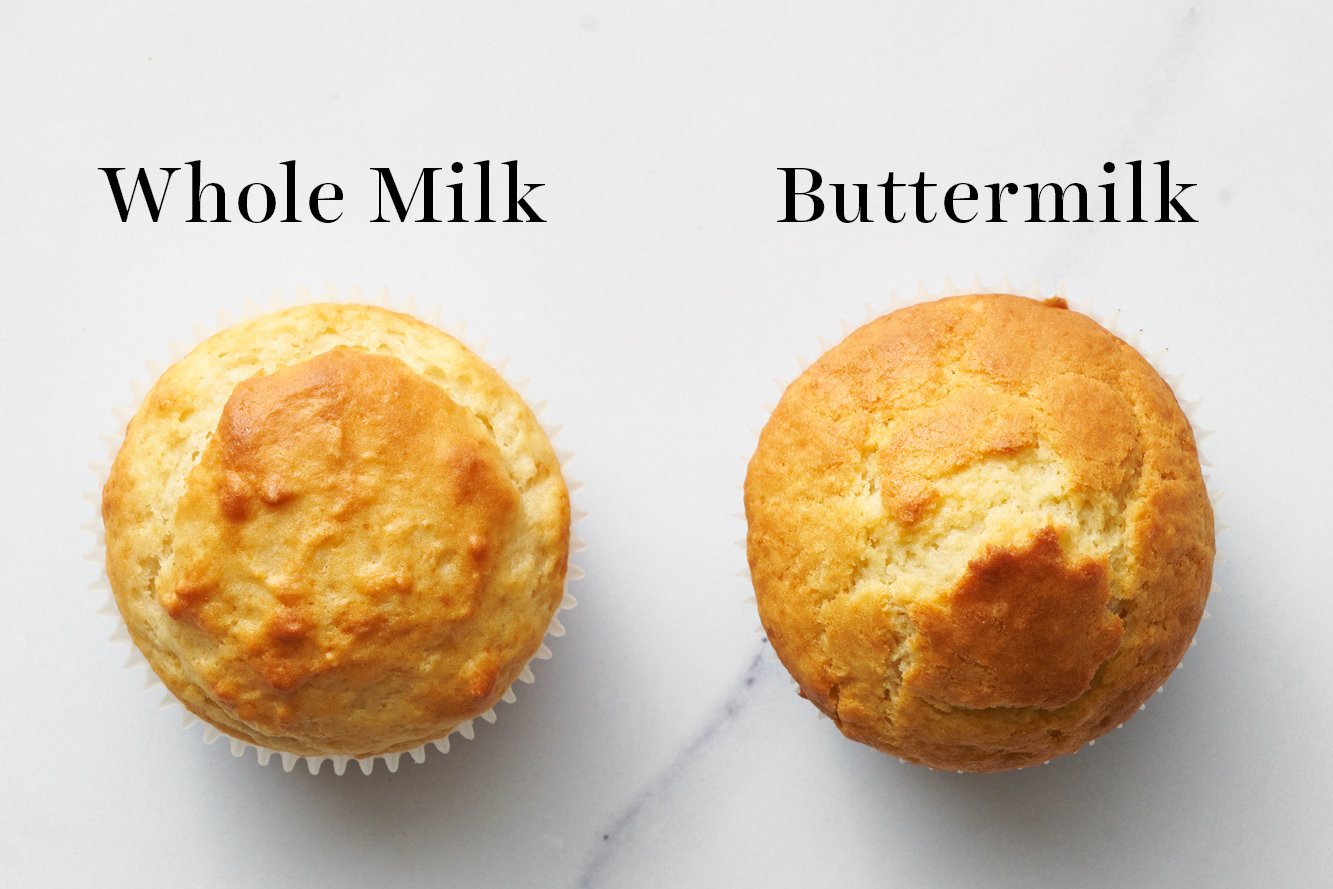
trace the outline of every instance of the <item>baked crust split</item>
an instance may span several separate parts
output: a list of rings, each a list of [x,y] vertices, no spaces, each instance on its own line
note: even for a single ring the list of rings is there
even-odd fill
[[[1190,425],[1166,383],[1132,347],[1058,300],[1043,302],[1008,295],[983,293],[911,306],[870,322],[823,355],[787,389],[760,437],[745,484],[749,558],[761,619],[777,653],[806,696],[852,737],[903,758],[938,768],[989,771],[1035,764],[1075,750],[1128,719],[1176,667],[1194,635],[1211,582],[1214,524]]]

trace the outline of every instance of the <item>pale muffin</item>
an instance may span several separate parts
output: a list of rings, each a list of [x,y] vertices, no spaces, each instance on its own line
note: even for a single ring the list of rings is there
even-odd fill
[[[369,306],[320,304],[297,307],[247,321],[211,337],[161,376],[130,423],[103,494],[108,576],[132,638],[162,681],[190,711],[227,734],[271,749],[305,755],[366,756],[405,750],[435,739],[493,706],[534,655],[562,598],[569,542],[569,502],[559,463],[533,413],[496,372],[451,336],[408,316]]]

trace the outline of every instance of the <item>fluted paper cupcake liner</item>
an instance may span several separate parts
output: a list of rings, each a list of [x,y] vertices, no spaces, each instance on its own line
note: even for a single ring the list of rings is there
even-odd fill
[[[86,496],[94,511],[86,527],[96,540],[87,558],[97,566],[98,576],[89,587],[104,594],[100,611],[116,622],[109,641],[127,646],[126,669],[143,669],[145,688],[161,691],[160,709],[177,711],[183,730],[202,725],[202,741],[209,745],[226,738],[233,757],[242,758],[254,750],[258,764],[265,766],[276,760],[287,773],[303,762],[311,775],[318,775],[327,760],[336,776],[345,774],[349,763],[355,763],[362,773],[370,775],[378,762],[391,773],[396,772],[403,757],[423,764],[430,749],[447,754],[455,735],[472,741],[477,719],[493,724],[499,718],[494,707],[453,727],[446,735],[405,751],[365,757],[342,755],[303,755],[271,749],[228,735],[193,714],[164,686],[132,640],[117,605],[105,569],[105,532],[100,511],[101,495],[113,461],[123,441],[126,427],[151,387],[169,365],[183,358],[190,348],[172,340],[168,364],[147,363],[146,380],[137,381],[132,385],[133,402],[112,410],[115,429],[101,436],[106,449],[105,458],[90,465],[98,486]],[[353,287],[343,295],[330,285],[317,295],[300,288],[290,297],[275,291],[266,308],[248,299],[238,317],[222,310],[214,326],[196,324],[192,330],[195,343],[201,342],[211,334],[264,313],[310,302],[364,303],[415,316],[453,336],[494,369],[526,401],[527,379],[511,380],[505,376],[507,359],[492,361],[486,357],[487,342],[474,343],[467,340],[465,323],[446,331],[439,306],[426,315],[418,314],[415,298],[395,300],[383,289],[368,295]],[[578,604],[569,591],[569,585],[584,578],[586,572],[571,560],[568,565],[562,599],[534,656],[526,662],[516,680],[502,694],[500,702],[513,704],[516,700],[515,687],[534,683],[533,663],[554,656],[546,641],[566,634],[559,615]],[[575,505],[574,495],[584,487],[567,472],[575,454],[557,447],[555,441],[562,427],[543,418],[547,405],[545,401],[527,402],[553,446],[570,497],[571,521],[569,544],[571,557],[586,550],[586,543],[573,530],[587,514]]]
[[[815,340],[819,351],[812,358],[795,355],[797,370],[791,380],[774,379],[775,391],[772,401],[761,405],[762,413],[758,425],[751,430],[756,446],[762,429],[788,385],[822,355],[859,327],[879,317],[909,306],[955,296],[990,293],[1014,294],[1038,300],[1064,298],[1071,309],[1089,317],[1135,349],[1168,384],[1191,426],[1209,500],[1215,510],[1224,493],[1212,489],[1209,469],[1214,465],[1206,457],[1203,444],[1214,432],[1199,425],[1198,414],[1203,399],[1187,400],[1182,395],[1184,375],[1167,371],[1168,348],[1163,347],[1150,351],[1145,348],[1145,337],[1142,328],[1126,333],[1119,308],[1108,314],[1097,311],[1094,302],[1069,297],[1063,285],[1048,293],[1036,282],[1025,288],[1016,288],[1006,276],[998,285],[986,284],[978,277],[966,288],[960,288],[947,276],[940,288],[931,288],[920,282],[913,297],[904,297],[895,291],[890,291],[886,306],[879,308],[866,302],[863,317],[855,322],[844,319],[839,322],[840,335],[833,340],[821,335]],[[742,525],[737,543],[746,564],[737,574],[751,584],[749,593],[743,598],[757,609],[757,600],[753,591],[753,580],[746,557],[748,531],[743,503],[735,515]],[[756,622],[754,633],[761,640],[771,662],[779,662],[761,624]],[[1228,531],[1228,526],[1214,519],[1214,540]],[[1208,596],[1210,602],[1219,590],[1215,572]],[[1185,655],[1199,644],[1197,630]],[[1226,560],[1219,547],[1213,564]],[[1200,626],[1212,617],[1205,608]],[[1184,655],[1172,674],[1184,666]],[[1093,747],[1098,739],[1091,739],[1084,747]],[[795,679],[788,676],[793,688],[799,689]],[[1137,710],[1142,713],[1148,705],[1145,701]],[[1163,694],[1165,683],[1154,693]],[[908,765],[907,759],[897,758],[900,763]],[[1114,730],[1124,727],[1123,721]],[[737,487],[743,493],[743,484]]]

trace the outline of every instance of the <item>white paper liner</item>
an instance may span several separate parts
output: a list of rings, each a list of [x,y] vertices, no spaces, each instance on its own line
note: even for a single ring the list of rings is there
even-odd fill
[[[1144,346],[1144,331],[1140,329],[1125,333],[1119,308],[1108,315],[1096,310],[1094,302],[1070,299],[1063,284],[1051,292],[1045,291],[1036,280],[1027,288],[1016,288],[1006,276],[998,285],[988,285],[976,276],[968,288],[959,288],[947,276],[941,289],[930,289],[921,281],[914,296],[908,299],[895,291],[890,292],[887,306],[879,310],[867,302],[863,318],[855,323],[843,319],[839,322],[840,334],[836,339],[817,336],[818,351],[813,358],[796,355],[797,373],[789,380],[774,379],[775,393],[772,401],[761,405],[763,412],[758,424],[751,429],[756,446],[761,432],[789,384],[816,360],[861,326],[877,318],[909,306],[955,296],[994,293],[1018,295],[1040,300],[1064,298],[1070,309],[1089,317],[1134,348],[1168,384],[1191,426],[1208,498],[1214,509],[1225,493],[1209,489],[1211,462],[1205,457],[1203,442],[1212,436],[1214,430],[1202,428],[1196,418],[1203,399],[1186,400],[1181,393],[1185,375],[1169,373],[1166,367],[1169,351],[1165,346],[1150,352]],[[743,504],[734,515],[741,524],[741,534],[736,543],[746,564],[737,574],[750,584],[749,593],[743,598],[757,609],[757,599],[753,590],[753,580],[746,556],[748,528]],[[771,662],[780,663],[761,624],[757,622],[753,633],[761,640]],[[1183,667],[1185,658],[1198,643],[1197,632],[1171,675]],[[1224,523],[1217,521],[1215,514],[1214,542],[1230,528]],[[1095,737],[1080,748],[1059,758],[1067,758],[1097,744]],[[1208,595],[1209,602],[1219,590],[1215,570]],[[910,762],[898,757],[899,764],[924,767],[932,771],[946,771]],[[1219,550],[1214,556],[1214,567],[1226,558]],[[1199,626],[1212,617],[1206,607]],[[792,687],[799,691],[799,684],[788,674]],[[1154,694],[1159,695],[1165,691],[1165,682]],[[743,498],[743,484],[738,483],[737,488]],[[1144,712],[1146,700],[1135,712]],[[1125,727],[1122,721],[1112,731]],[[1050,759],[1040,765],[1050,765]]]
[[[429,748],[448,754],[454,734],[471,741],[475,736],[475,721],[497,722],[495,707],[452,728],[446,735],[405,751],[366,757],[342,755],[307,756],[268,748],[228,735],[187,710],[163,684],[133,642],[117,605],[105,569],[105,530],[101,515],[101,494],[113,461],[123,441],[126,426],[166,367],[151,361],[146,366],[146,379],[132,384],[133,403],[112,409],[115,429],[100,436],[107,450],[104,460],[89,464],[98,486],[85,496],[94,512],[86,526],[96,540],[86,558],[98,566],[98,575],[88,589],[102,592],[104,601],[98,610],[116,621],[109,642],[125,644],[128,652],[125,669],[143,668],[145,689],[158,689],[162,694],[159,709],[176,709],[183,729],[203,725],[202,740],[208,746],[225,737],[233,757],[242,758],[253,749],[259,765],[266,766],[276,759],[288,773],[303,761],[311,775],[318,775],[326,761],[331,763],[334,775],[344,775],[349,763],[355,763],[363,774],[371,775],[377,762],[393,774],[404,756],[423,764]],[[312,302],[356,303],[373,305],[417,317],[454,337],[490,366],[525,400],[529,379],[511,380],[504,375],[507,359],[492,361],[486,357],[487,342],[468,342],[465,322],[448,331],[442,322],[443,310],[438,305],[427,315],[418,315],[414,296],[395,301],[384,288],[366,296],[356,287],[340,295],[334,286],[326,286],[317,296],[300,287],[291,297],[275,290],[266,308],[251,300],[246,300],[239,318],[221,310],[215,326],[193,325],[194,343],[201,342],[213,333],[265,313]],[[516,685],[534,683],[533,662],[553,657],[546,641],[566,634],[559,614],[578,605],[568,585],[585,578],[585,571],[571,560],[568,564],[561,601],[534,656],[526,662],[516,680],[502,693],[501,702],[514,703]],[[569,475],[568,468],[575,455],[554,443],[562,427],[542,419],[548,404],[544,401],[526,402],[551,442],[570,496],[570,526],[569,549],[571,557],[588,549],[586,542],[575,533],[575,526],[588,514],[574,504],[574,495],[585,486]],[[190,349],[173,340],[169,344],[171,365],[180,360]]]

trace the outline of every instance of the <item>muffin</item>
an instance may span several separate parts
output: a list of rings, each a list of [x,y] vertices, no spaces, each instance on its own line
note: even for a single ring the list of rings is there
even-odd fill
[[[569,545],[570,503],[558,460],[533,413],[496,372],[454,338],[414,318],[372,306],[315,304],[253,318],[210,337],[162,375],[130,422],[103,491],[107,575],[131,637],[158,677],[189,711],[228,735],[267,749],[308,756],[370,756],[399,752],[445,736],[452,728],[491,709],[535,654],[562,598]]]
[[[1072,752],[1125,721],[1158,689],[1183,657],[1204,611],[1214,557],[1213,520],[1191,428],[1167,384],[1133,348],[1063,302],[985,293],[906,307],[864,325],[822,356],[788,387],[761,434],[745,483],[748,556],[761,620],[776,652],[805,695],[848,736],[911,762],[955,770],[996,771],[1036,764]]]

